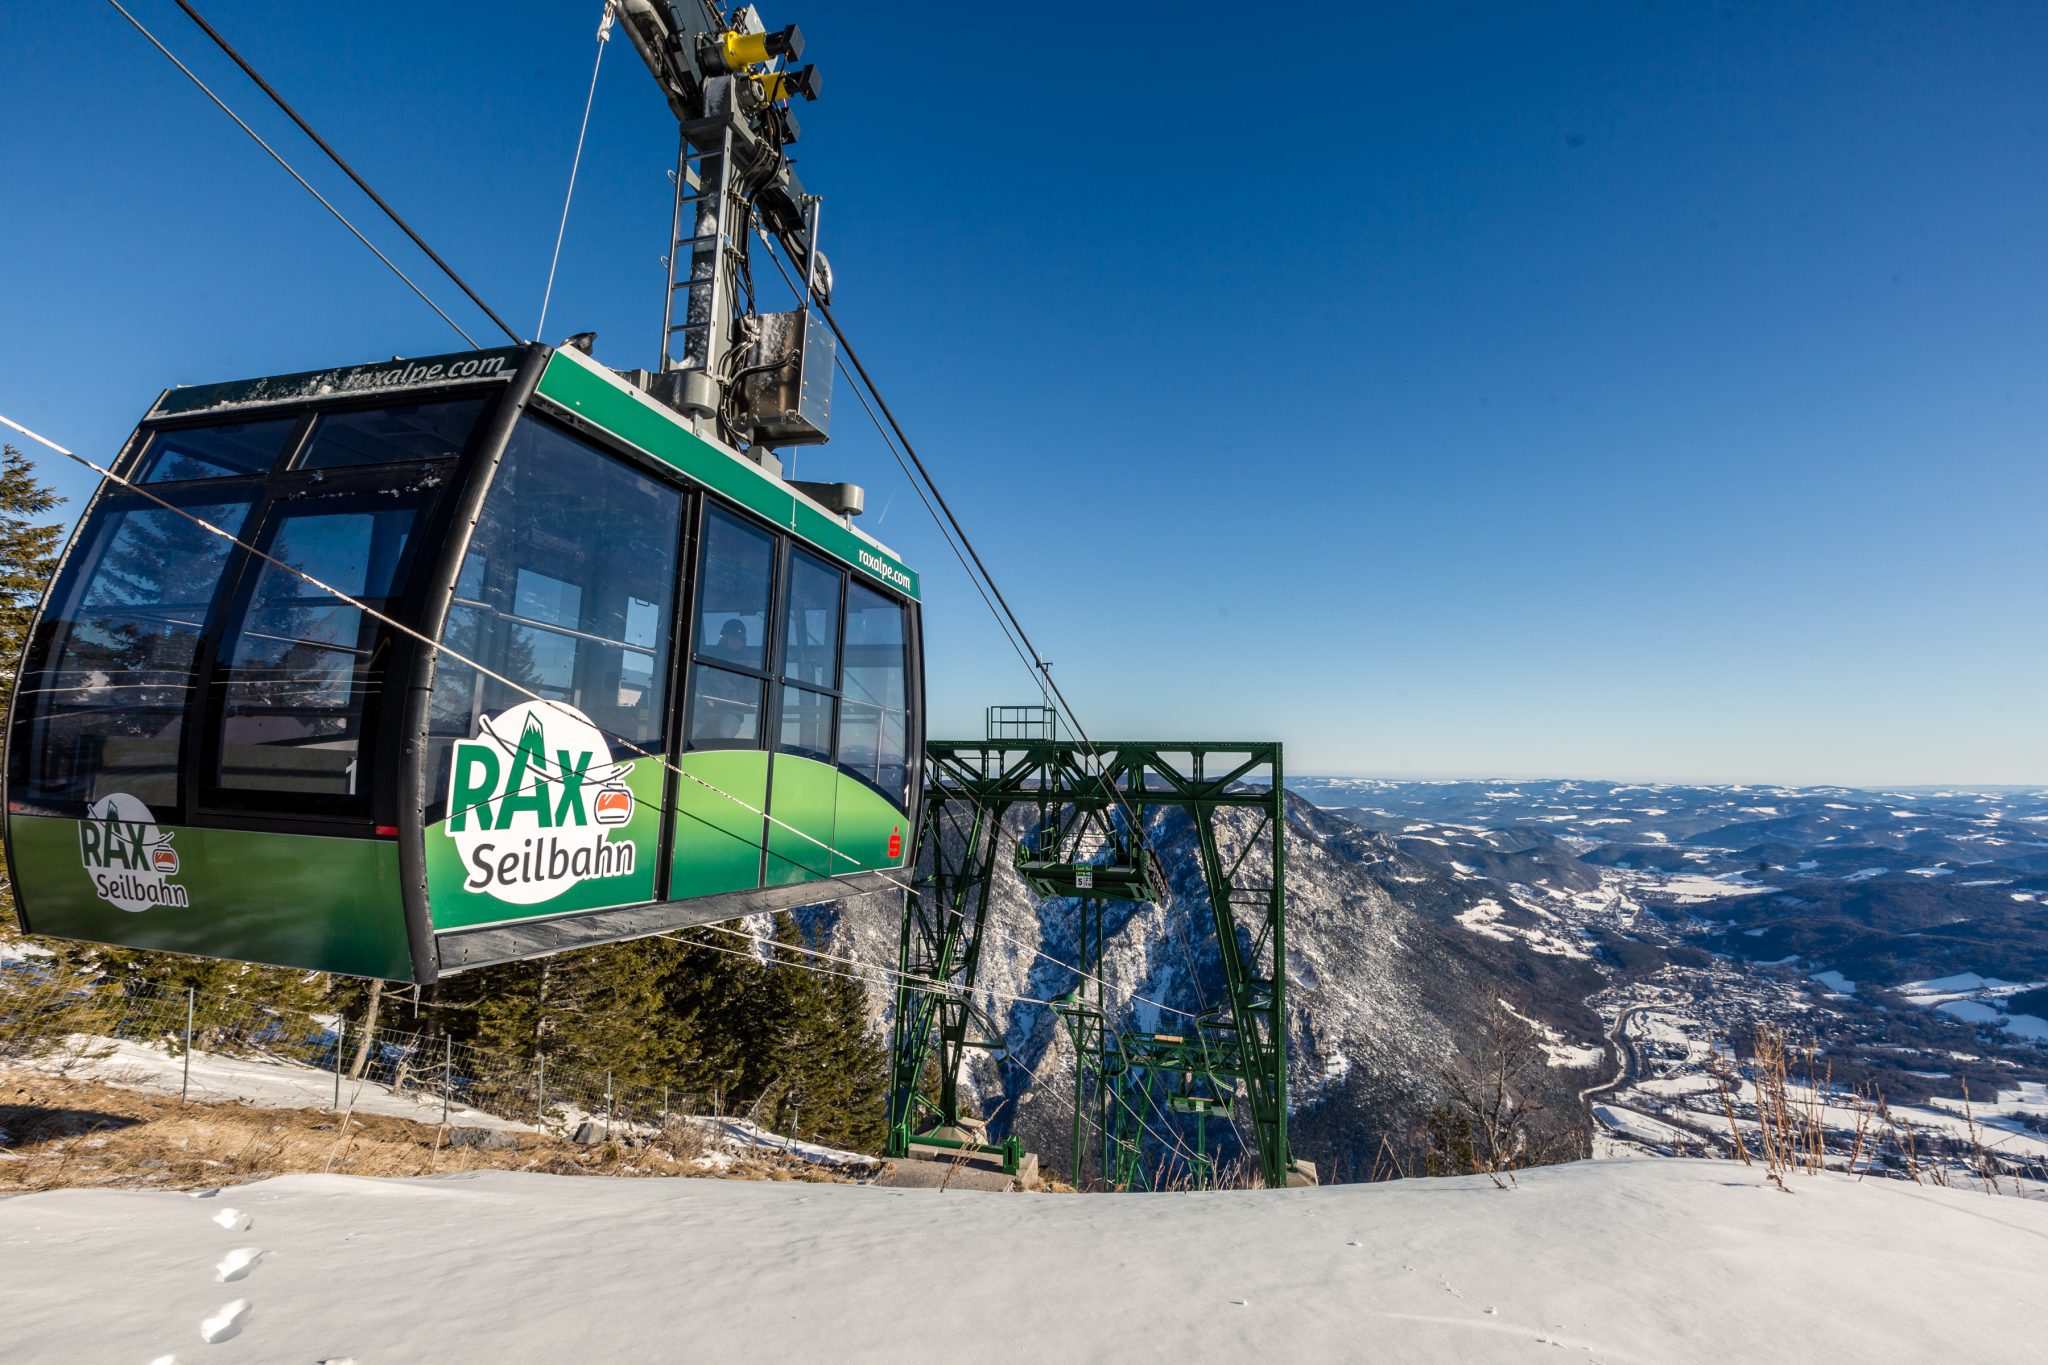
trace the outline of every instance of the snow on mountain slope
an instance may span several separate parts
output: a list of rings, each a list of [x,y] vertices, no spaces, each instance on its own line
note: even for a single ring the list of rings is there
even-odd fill
[[[996,1345],[999,1359],[1092,1361],[1287,1360],[1698,1362],[1834,1359],[1874,1362],[2022,1358],[2048,1283],[2048,1203],[1882,1181],[1792,1177],[1788,1195],[1732,1162],[1578,1163],[1525,1172],[1505,1191],[1481,1177],[1267,1192],[1068,1197],[695,1180],[616,1180],[494,1173],[400,1181],[297,1175],[205,1195],[73,1189],[0,1201],[0,1336],[10,1365],[93,1360],[434,1362],[732,1360],[887,1362]]]

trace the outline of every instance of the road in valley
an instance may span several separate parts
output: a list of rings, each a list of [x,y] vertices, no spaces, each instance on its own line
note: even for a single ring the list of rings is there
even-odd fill
[[[1615,1074],[1607,1080],[1579,1090],[1579,1100],[1591,1120],[1593,1097],[1628,1083],[1641,1068],[1633,1043],[1626,1038],[1626,1028],[1631,1018],[1647,1007],[1632,1004],[1621,1011],[1605,1039],[1615,1061]]]
[[[1632,1017],[1651,1008],[1645,1004],[1624,1007],[1605,1039],[1615,1058],[1615,1071],[1611,1078],[1580,1090],[1579,1099],[1596,1132],[1611,1128],[1593,1114],[1596,1096],[1620,1089],[1644,1077],[1644,1067],[1633,1040],[1627,1036],[1627,1027]],[[1710,1129],[1703,1129],[1696,1114],[1675,1115],[1660,1107],[1652,1109],[1653,1122],[1689,1135],[1713,1153],[1730,1154],[1725,1137]]]

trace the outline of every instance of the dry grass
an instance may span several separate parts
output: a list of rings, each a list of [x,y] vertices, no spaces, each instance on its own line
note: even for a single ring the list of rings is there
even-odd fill
[[[516,1146],[492,1150],[451,1144],[449,1129],[399,1118],[189,1102],[99,1083],[13,1070],[0,1072],[0,1194],[68,1187],[133,1186],[172,1189],[205,1188],[292,1173],[317,1172],[386,1177],[500,1169],[570,1175],[685,1176],[845,1183],[850,1176],[772,1152],[734,1154],[730,1164],[715,1170],[699,1164],[708,1152],[703,1130],[678,1120],[644,1142],[581,1146],[539,1133],[516,1133]]]
[[[1819,1066],[1817,1046],[1810,1041],[1801,1053],[1777,1026],[1766,1023],[1755,1026],[1753,1066],[1762,1151],[1769,1179],[1785,1190],[1784,1176],[1801,1170],[1810,1176],[1826,1169],[1826,1137],[1823,1096],[1832,1090],[1832,1062]],[[1803,1062],[1804,1076],[1795,1076],[1794,1062]]]
[[[2006,1164],[1985,1138],[1966,1079],[1962,1085],[1961,1114],[1967,1138],[1952,1137],[1938,1131],[1922,1134],[1904,1113],[1891,1109],[1880,1086],[1866,1081],[1838,1091],[1832,1081],[1832,1065],[1824,1061],[1815,1042],[1797,1043],[1776,1026],[1767,1023],[1756,1025],[1748,1081],[1754,1092],[1755,1146],[1770,1181],[1787,1190],[1786,1176],[1839,1169],[1860,1179],[1873,1172],[1938,1186],[1974,1180],[1988,1195],[2020,1190],[2019,1178],[2031,1168]],[[1711,1069],[1735,1154],[1748,1164],[1752,1153],[1736,1111],[1743,1100],[1744,1078],[1729,1060],[1718,1061]],[[1848,1113],[1830,1134],[1828,1106]],[[1847,1154],[1829,1151],[1831,1137]]]

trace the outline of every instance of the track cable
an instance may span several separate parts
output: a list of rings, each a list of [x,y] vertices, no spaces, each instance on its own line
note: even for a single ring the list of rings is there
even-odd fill
[[[473,348],[478,344],[458,323],[269,143],[265,140],[195,73],[117,0],[109,0],[110,5],[240,128],[418,297]]]
[[[243,71],[414,244],[516,345],[524,340],[484,300],[353,167],[192,5],[189,0],[174,0],[181,10]],[[119,0],[108,0],[119,10]]]

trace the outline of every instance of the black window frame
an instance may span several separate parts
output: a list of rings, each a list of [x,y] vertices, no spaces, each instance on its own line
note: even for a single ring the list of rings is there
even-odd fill
[[[245,538],[264,506],[263,480],[260,476],[240,475],[181,481],[151,486],[147,494],[106,482],[87,507],[53,577],[53,584],[66,582],[76,557],[91,552],[93,561],[81,567],[77,587],[81,594],[89,591],[111,542],[88,543],[82,534],[89,524],[97,535],[110,519],[134,512],[181,511],[223,503],[239,503],[243,510],[238,524],[219,528],[239,540]],[[42,682],[77,623],[76,617],[52,618],[48,598],[38,615],[17,679],[17,689],[7,720],[9,747],[7,762],[10,807],[31,813],[83,819],[89,800],[73,811],[57,801],[22,800],[50,713],[48,703],[23,684]],[[190,823],[189,749],[194,728],[195,699],[202,695],[211,646],[225,609],[220,585],[236,573],[241,549],[229,545],[193,642],[188,684],[179,711],[177,778],[172,800],[151,812],[162,822]],[[139,429],[120,463],[132,464],[147,447],[154,429]]]
[[[431,392],[418,396],[386,394],[375,400],[326,404],[308,413],[272,472],[336,477],[364,470],[385,469],[401,466],[467,465],[478,446],[478,433],[485,429],[503,394],[465,390]],[[421,407],[472,402],[478,407],[462,445],[453,455],[311,466],[303,464],[314,448],[315,424],[329,417],[390,410],[401,407]]]
[[[199,813],[242,816],[259,813],[391,825],[377,778],[400,758],[384,732],[400,728],[399,709],[416,643],[401,631],[379,625],[387,650],[379,692],[361,701],[357,761],[367,763],[362,789],[352,797],[225,785],[220,780],[228,696],[235,672],[225,654],[231,630],[244,623],[269,562],[239,547],[230,562],[231,591],[218,595],[202,654],[198,713],[182,757],[187,809]],[[240,539],[266,555],[289,517],[277,515],[284,510],[333,508],[351,510],[395,506],[390,497],[394,470],[408,476],[409,485],[398,494],[416,507],[401,565],[393,574],[397,593],[375,610],[400,622],[416,622],[425,591],[419,570],[432,559],[429,547],[437,511],[448,499],[425,481],[455,466],[454,459],[302,471],[286,468],[273,474]]]
[[[843,766],[843,745],[835,743],[835,767],[906,811],[915,806],[920,784],[918,773],[922,757],[921,709],[922,685],[919,625],[916,603],[901,597],[864,578],[858,585],[899,610],[903,636],[903,704],[900,708],[859,700],[852,703],[878,712],[876,761],[877,771],[873,778]],[[892,793],[880,784],[880,739],[888,715],[900,711],[903,718],[905,783],[902,793]],[[838,726],[845,726],[845,636],[851,616],[851,577],[842,591],[839,662],[841,694]]]
[[[914,820],[921,802],[923,773],[924,699],[920,604],[887,584],[857,573],[850,564],[689,479],[682,484],[699,491],[699,509],[691,521],[694,545],[683,561],[688,578],[683,598],[689,613],[689,639],[678,641],[680,671],[676,688],[672,754],[718,751],[755,751],[812,758],[863,784]],[[904,663],[905,790],[891,793],[869,777],[842,767],[849,593],[855,583],[895,605],[903,612]],[[710,518],[718,513],[771,537],[776,546],[766,628],[769,636],[761,670],[713,656],[698,635],[702,622],[698,602]],[[787,633],[796,555],[805,555],[837,574],[839,580],[834,641],[834,683],[830,689],[787,677]],[[689,737],[699,666],[721,669],[763,684],[763,719],[752,740],[697,742]],[[784,749],[780,741],[784,695],[792,688],[833,699],[832,756],[826,760]]]
[[[777,561],[778,579],[786,586],[774,616],[774,629],[772,705],[773,726],[763,726],[768,751],[810,758],[814,755],[785,749],[781,740],[785,699],[791,690],[832,698],[831,752],[819,761],[837,768],[843,712],[844,652],[848,569],[844,564],[812,550],[794,538],[784,535]],[[836,575],[832,681],[828,688],[788,676],[787,648],[790,613],[795,604],[793,585],[799,556],[817,563]]]
[[[787,536],[734,502],[729,502],[687,479],[678,480],[684,487],[702,490],[692,525],[695,532],[681,565],[688,577],[689,627],[687,640],[680,642],[687,662],[675,689],[676,713],[672,753],[752,750],[774,752],[772,717],[779,726],[779,703],[775,689],[783,599],[787,593],[783,546]],[[699,637],[703,621],[698,601],[703,590],[704,558],[711,543],[711,518],[721,516],[767,536],[770,548],[770,584],[763,620],[762,667],[758,669],[713,655]],[[753,741],[700,743],[692,737],[690,721],[696,699],[698,670],[704,666],[755,680],[763,686],[761,707]]]
[[[212,790],[219,744],[221,652],[228,624],[239,619],[264,564],[241,546],[266,544],[276,503],[424,482],[435,488],[424,516],[416,518],[401,592],[386,614],[416,630],[432,587],[434,546],[449,535],[459,489],[481,463],[510,390],[491,388],[460,453],[431,460],[299,470],[296,463],[319,419],[330,414],[475,397],[475,385],[389,392],[178,415],[139,423],[111,466],[121,478],[137,480],[141,492],[104,480],[79,522],[164,502],[179,508],[233,500],[247,503],[240,526],[224,528],[240,543],[229,547],[195,647],[192,680],[182,712],[175,801],[153,812],[161,822],[187,826],[356,837],[387,837],[398,823],[398,808],[412,800],[405,778],[404,697],[423,651],[404,631],[394,631],[375,737],[366,747],[368,807],[342,813],[291,800],[292,793],[232,789],[224,801]],[[140,484],[139,476],[159,433],[272,420],[296,423],[269,470]],[[32,720],[18,703],[8,719],[10,789],[20,786],[34,761]],[[55,641],[65,624],[40,614],[20,678],[41,677],[51,663]],[[37,801],[19,809],[73,819],[83,814],[66,803]],[[75,533],[56,575],[70,573],[75,553],[86,548]]]
[[[197,414],[145,423],[137,431],[138,440],[115,466],[118,473],[138,486],[153,491],[220,485],[240,480],[264,482],[278,473],[290,469],[303,449],[313,422],[331,408],[308,407],[273,411],[261,409],[240,412]],[[146,466],[153,458],[158,436],[183,431],[230,426],[243,426],[286,420],[295,422],[269,469],[151,482],[146,477]]]

